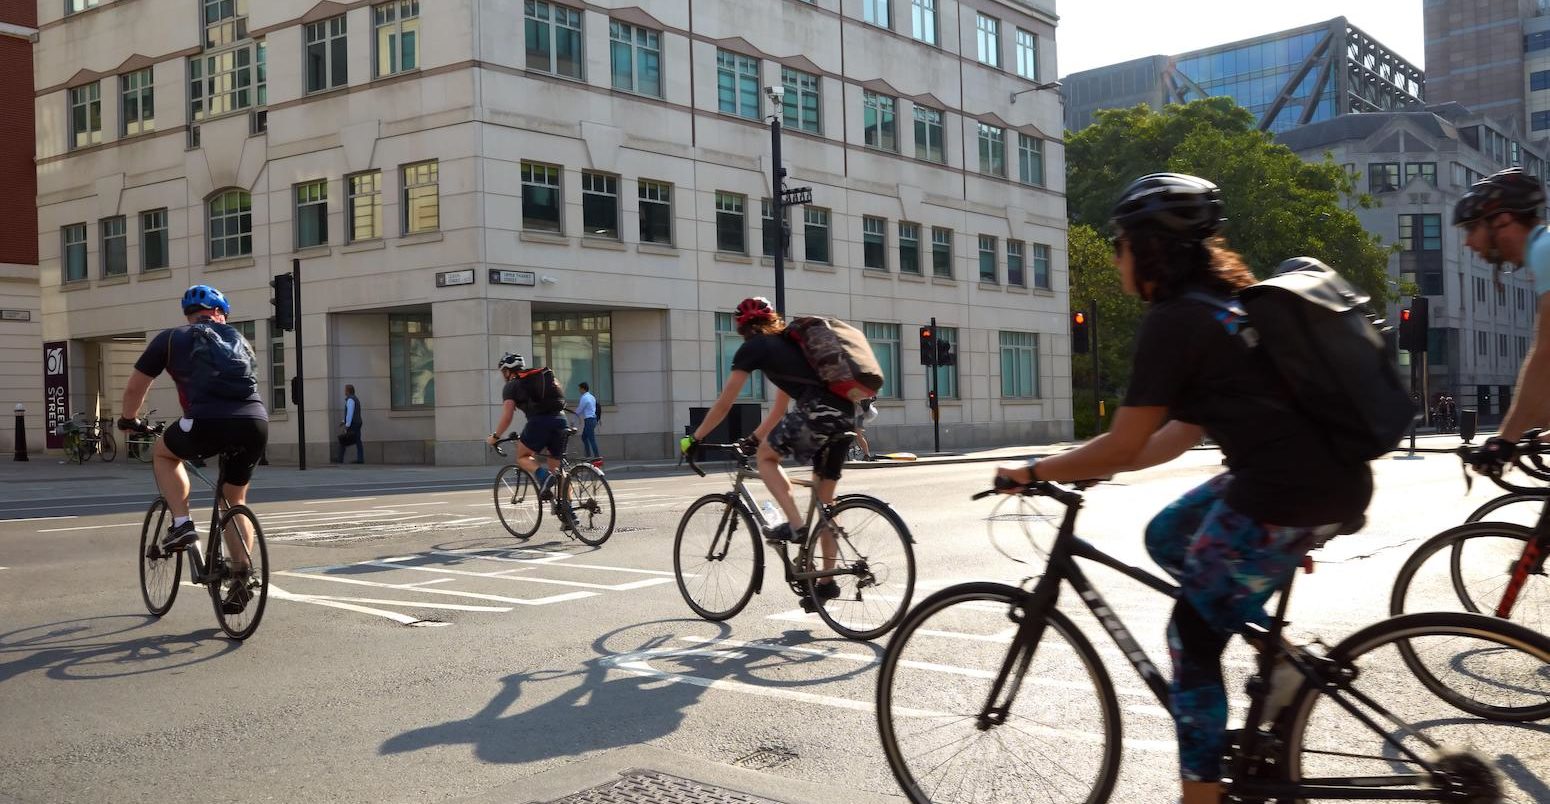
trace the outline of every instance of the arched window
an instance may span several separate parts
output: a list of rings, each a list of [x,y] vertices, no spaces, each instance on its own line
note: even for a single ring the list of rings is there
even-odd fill
[[[208,254],[211,261],[252,255],[252,205],[250,193],[240,190],[225,190],[211,197],[208,203]]]

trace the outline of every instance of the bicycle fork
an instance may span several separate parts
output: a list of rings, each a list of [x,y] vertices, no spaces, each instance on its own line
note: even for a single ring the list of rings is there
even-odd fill
[[[1507,619],[1530,575],[1545,575],[1545,554],[1541,542],[1547,541],[1541,536],[1526,543],[1523,554],[1513,565],[1509,581],[1502,598],[1494,613],[1498,618]]]
[[[1059,588],[1045,596],[1030,592],[1021,608],[1014,607],[1008,611],[1008,619],[1017,625],[1017,631],[988,694],[986,702],[976,721],[976,728],[983,732],[995,726],[1004,725],[1020,690],[1021,684],[1035,655],[1047,624],[1046,617],[1035,613],[1053,609]]]

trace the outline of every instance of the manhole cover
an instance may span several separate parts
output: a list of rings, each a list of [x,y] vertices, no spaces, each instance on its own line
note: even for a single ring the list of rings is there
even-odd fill
[[[701,783],[649,770],[632,770],[622,773],[620,779],[552,801],[547,804],[634,804],[638,802],[661,802],[665,804],[780,804],[772,800],[751,796],[729,789]]]

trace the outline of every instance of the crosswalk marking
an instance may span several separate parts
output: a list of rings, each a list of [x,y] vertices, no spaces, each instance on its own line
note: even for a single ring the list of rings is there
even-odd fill
[[[322,580],[338,583],[405,590],[411,590],[423,593],[494,601],[529,606],[545,605],[596,596],[597,592],[585,591],[569,592],[542,598],[528,599],[482,593],[427,588],[420,586],[388,583],[318,574],[278,571],[274,575]]]
[[[360,562],[364,565],[472,577],[487,578],[610,591],[624,591],[672,582],[670,578],[653,578],[613,585],[543,578],[515,576],[493,573],[476,572],[431,566],[420,566],[379,560]]]

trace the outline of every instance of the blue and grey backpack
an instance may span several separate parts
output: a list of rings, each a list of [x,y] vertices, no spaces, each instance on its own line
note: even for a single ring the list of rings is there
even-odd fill
[[[253,399],[257,392],[256,370],[257,364],[256,355],[241,333],[232,326],[204,318],[190,326],[191,352],[190,357],[191,371],[185,382],[191,387],[202,391],[201,395],[233,400]]]

